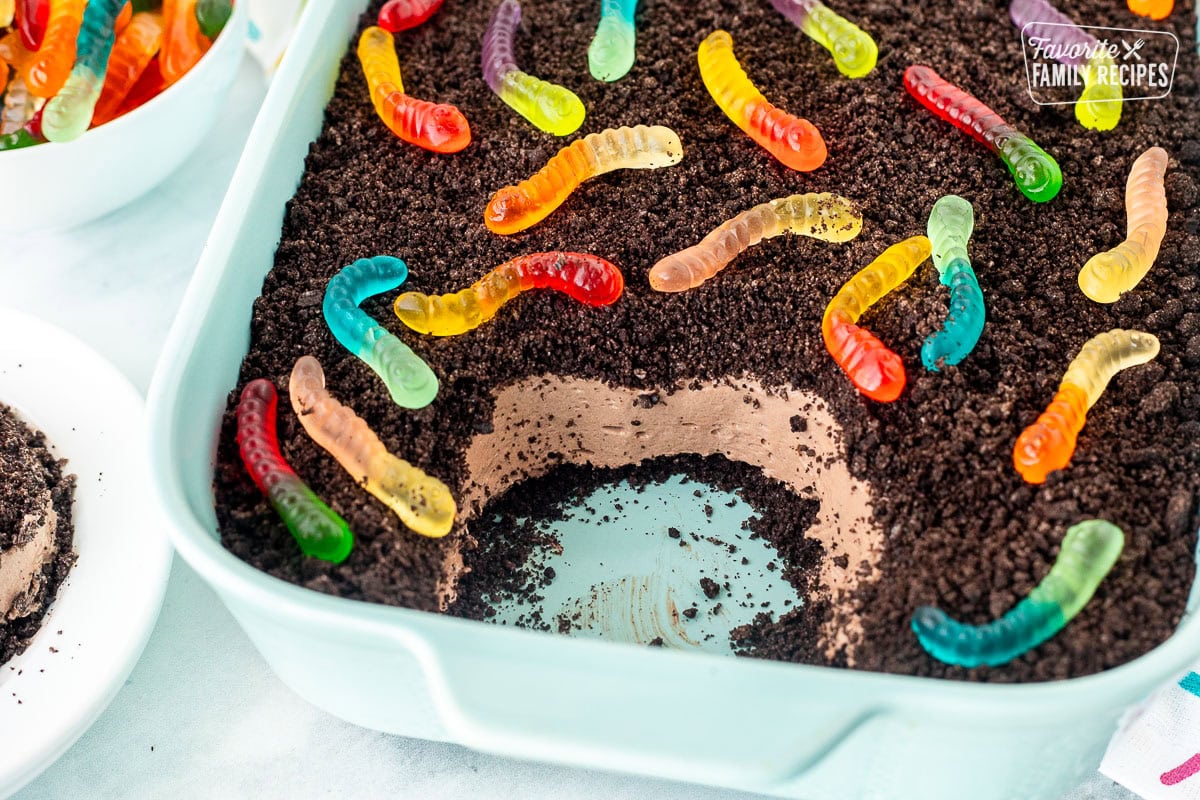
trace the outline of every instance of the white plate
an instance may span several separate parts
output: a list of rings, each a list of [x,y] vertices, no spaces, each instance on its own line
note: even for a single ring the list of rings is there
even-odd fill
[[[78,478],[73,513],[78,561],[61,587],[40,631],[24,653],[0,667],[0,798],[13,793],[51,764],[88,728],[117,694],[141,653],[159,613],[172,556],[155,493],[150,490],[141,396],[113,366],[78,340],[44,322],[20,312],[0,308],[0,403],[14,408],[22,418],[45,433],[57,456],[68,459],[67,471]]]

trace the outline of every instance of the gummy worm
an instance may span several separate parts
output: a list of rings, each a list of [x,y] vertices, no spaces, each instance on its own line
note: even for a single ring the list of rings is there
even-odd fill
[[[819,130],[808,120],[791,115],[772,105],[752,83],[734,55],[732,38],[727,31],[718,30],[709,35],[699,46],[698,59],[701,77],[710,94],[723,112],[756,143],[789,168],[800,171],[811,171],[821,166],[827,157],[827,148]]]
[[[1166,228],[1168,213],[1164,184],[1164,178],[1168,163],[1168,154],[1161,147],[1150,147],[1133,162],[1126,185],[1127,236],[1123,242],[1112,249],[1091,257],[1079,273],[1078,282],[1083,293],[1097,303],[1114,303],[1122,294],[1134,288],[1146,275],[1157,257]]]
[[[197,0],[195,8],[195,14],[201,33],[210,39],[215,39],[225,27],[232,13],[232,0]]]
[[[998,114],[971,95],[942,78],[929,66],[911,65],[904,73],[904,86],[918,102],[939,117],[963,131],[997,155],[1007,166],[1019,190],[1028,198],[1036,202],[1046,202],[1057,195],[1062,186],[1062,173],[1056,161],[1031,140],[1006,123]]]
[[[4,93],[3,110],[0,114],[0,133],[5,134],[13,133],[26,125],[34,112],[37,99],[30,94],[19,75],[14,75],[10,81]]]
[[[194,66],[208,49],[210,42],[201,32],[196,14],[196,0],[163,0],[162,11],[164,30],[160,59],[160,68],[166,87],[175,83]]]
[[[56,0],[50,10],[42,43],[36,54],[25,66],[23,76],[29,91],[40,97],[50,98],[56,94],[67,79],[75,59],[75,45],[82,21],[86,0]]]
[[[968,257],[967,244],[974,227],[974,213],[970,203],[957,195],[946,195],[934,204],[927,225],[927,233],[932,245],[932,257],[939,274],[941,283],[950,289],[948,312],[941,329],[927,338],[922,347],[921,354],[923,364],[928,371],[938,371],[941,365],[954,365],[959,363],[972,351],[981,335],[986,317],[982,293]]]
[[[48,141],[65,142],[75,140],[88,128],[105,80],[110,55],[114,45],[116,18],[126,0],[89,0],[85,9],[76,44],[76,60],[69,76],[60,90],[48,103],[43,118],[43,132]]]
[[[27,50],[36,51],[40,48],[48,21],[50,6],[49,0],[17,0],[16,20],[21,40]]]
[[[1076,119],[1085,127],[1101,131],[1113,129],[1120,119],[1122,94],[1119,81],[1114,81],[1115,67],[1111,56],[1096,38],[1087,33],[1046,0],[1012,0],[1009,10],[1011,19],[1026,38],[1044,40],[1057,60],[1076,69],[1085,85],[1075,108]]]
[[[623,127],[590,134],[560,150],[535,175],[515,186],[507,186],[496,192],[487,205],[484,215],[486,225],[492,232],[508,235],[527,229],[544,219],[562,204],[573,191],[586,180],[619,169],[653,169],[678,164],[683,158],[683,147],[676,133],[667,127],[638,125],[634,127]]]
[[[1010,19],[1017,28],[1021,29],[1028,39],[1046,40],[1051,49],[1046,50],[1062,63],[1078,68],[1084,66],[1098,45],[1098,40],[1079,27],[1068,17],[1046,0],[1011,0],[1009,11]]]
[[[133,16],[130,23],[117,37],[112,50],[104,83],[92,117],[92,125],[100,125],[116,117],[119,109],[160,48],[163,30],[161,14],[155,12],[139,12]]]
[[[19,149],[44,143],[45,139],[41,136],[41,125],[42,109],[38,108],[24,127],[10,133],[0,135],[0,151]]]
[[[415,98],[404,92],[399,65],[392,34],[377,26],[367,27],[361,36],[357,51],[366,79],[370,95],[377,114],[394,134],[404,141],[438,153],[454,153],[463,150],[471,142],[471,132],[467,119],[454,105],[437,104]]]
[[[564,87],[540,79],[519,70],[513,54],[513,40],[522,15],[519,0],[501,0],[492,15],[483,37],[481,64],[484,77],[489,87],[506,104],[540,130],[559,136],[570,135],[582,125],[586,112],[582,101],[572,92]]]
[[[242,391],[237,411],[237,442],[242,460],[251,477],[283,521],[305,555],[336,563],[343,562],[353,549],[353,535],[346,521],[319,499],[288,464],[280,450],[276,432],[277,393],[272,381],[260,378],[249,382]]]
[[[0,0],[0,28],[7,27],[13,24],[16,9],[15,0]]]
[[[635,42],[636,38],[635,15],[638,0],[601,0],[601,18],[588,51],[589,70],[595,79],[610,82],[618,80],[629,72],[635,60]]]
[[[440,8],[444,0],[387,0],[380,10],[377,20],[377,25],[392,33],[396,33],[420,26],[430,19]]]
[[[1074,451],[1078,434],[1084,426],[1087,411],[1097,402],[1112,378],[1119,371],[1148,362],[1156,357],[1160,348],[1159,340],[1151,334],[1137,331],[1115,329],[1089,339],[1071,363],[1051,404],[1035,423],[1024,430],[1016,442],[1013,455],[1015,467],[1028,483],[1043,484],[1048,474],[1066,467]]]
[[[475,328],[494,317],[500,307],[525,290],[547,288],[566,293],[575,300],[591,306],[609,305],[619,299],[624,287],[623,275],[615,265],[594,255],[565,252],[547,252],[522,256],[504,263],[464,290],[438,297],[410,291],[399,296],[394,305],[395,312],[404,324],[416,331],[441,336],[457,335]]]
[[[0,39],[0,70],[4,69],[4,63],[9,64],[16,73],[13,78],[21,77],[22,81],[28,65],[36,54],[27,49],[20,34],[16,31],[10,31]]]
[[[359,304],[368,297],[400,286],[407,278],[408,271],[404,260],[387,256],[378,256],[368,259],[360,259],[345,267],[328,282],[323,304],[323,312],[327,325],[339,343],[365,363],[383,380],[395,402],[404,408],[421,408],[432,402],[438,391],[438,379],[428,365],[397,337],[360,309]]]
[[[869,74],[875,67],[878,53],[877,45],[869,35],[855,25],[834,12],[818,0],[771,0],[772,6],[808,36],[830,52],[839,71],[847,77],[858,78]]]
[[[390,453],[364,420],[330,396],[325,388],[325,377],[319,362],[311,356],[303,356],[295,363],[290,379],[291,404],[303,427],[315,443],[330,453],[356,482],[391,509],[408,528],[419,534],[434,538],[445,536],[452,528],[456,513],[456,505],[448,486]]]
[[[441,6],[444,0],[388,0],[380,10],[378,18],[378,26],[392,33],[398,32],[419,26],[426,22]]]
[[[1127,0],[1127,5],[1130,11],[1136,15],[1148,17],[1155,20],[1163,20],[1172,13],[1174,6],[1174,0]]]
[[[831,242],[846,242],[856,237],[862,229],[862,217],[855,202],[832,193],[798,194],[757,205],[725,222],[707,235],[698,244],[661,259],[649,271],[649,281],[652,288],[662,292],[680,292],[699,286],[722,270],[742,252],[764,240],[789,232]]]
[[[1081,522],[1068,529],[1055,562],[1046,576],[1030,594],[998,620],[979,626],[960,624],[938,608],[921,606],[914,614],[911,625],[922,647],[935,658],[945,663],[967,668],[1002,665],[1031,650],[1055,635],[1082,610],[1117,561],[1124,547],[1124,533],[1118,526],[1103,520],[1094,519]]]
[[[32,134],[27,127],[8,134],[0,135],[0,151],[12,150],[19,149],[44,143],[44,140]]]
[[[133,11],[132,4],[132,0],[123,0],[123,5],[121,5],[120,10],[116,18],[114,25],[115,32],[118,34],[128,25],[132,18]]]
[[[898,398],[905,386],[906,377],[902,359],[872,334],[856,324],[866,310],[912,275],[918,266],[931,255],[931,242],[926,236],[915,236],[891,246],[847,282],[827,305],[822,322],[822,334],[827,350],[861,393],[878,402],[891,402]]]
[[[160,94],[165,87],[159,65],[159,59],[156,55],[150,62],[117,109],[116,117],[122,116],[134,110]]]
[[[1117,77],[1117,69],[1111,56],[1106,50],[1100,49],[1080,71],[1085,86],[1075,106],[1075,115],[1080,124],[1089,129],[1103,131],[1112,130],[1118,123],[1121,115],[1123,94],[1121,85]]]

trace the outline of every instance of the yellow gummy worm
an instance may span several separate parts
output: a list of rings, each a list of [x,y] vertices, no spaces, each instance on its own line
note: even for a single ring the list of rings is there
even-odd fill
[[[1124,241],[1111,250],[1095,255],[1085,264],[1078,277],[1079,287],[1090,299],[1102,303],[1114,303],[1121,294],[1134,288],[1147,274],[1158,254],[1166,228],[1168,214],[1164,185],[1164,177],[1168,160],[1166,151],[1158,147],[1152,147],[1139,156],[1131,168],[1126,187],[1127,235]]]
[[[405,525],[416,533],[435,538],[444,536],[451,530],[456,514],[456,505],[448,486],[390,453],[364,420],[331,397],[325,388],[325,379],[321,364],[311,356],[303,356],[294,365],[289,384],[291,403],[303,427],[315,443],[330,453],[360,485],[394,511]]]
[[[652,289],[664,292],[680,292],[699,286],[722,270],[742,252],[765,239],[789,232],[831,242],[846,242],[857,236],[862,229],[862,216],[854,202],[844,197],[830,193],[810,193],[794,195],[760,204],[730,219],[705,236],[698,244],[663,258],[650,269],[649,280]]]
[[[400,67],[392,35],[385,30],[376,26],[372,26],[363,31],[356,51],[368,82],[373,87],[372,100],[381,116],[385,113],[380,107],[383,99],[392,92],[404,92]]]
[[[679,163],[683,156],[683,147],[677,134],[667,127],[638,125],[634,127],[623,127],[590,134],[559,151],[540,171],[518,185],[501,188],[489,201],[484,216],[487,227],[495,233],[508,235],[532,227],[558,208],[581,183],[593,177],[618,169],[643,169],[664,167]]]
[[[1075,114],[1080,124],[1089,129],[1105,131],[1115,128],[1121,116],[1123,95],[1121,84],[1117,78],[1117,69],[1111,56],[1106,49],[1098,47],[1097,51],[1087,63],[1078,69],[1084,84],[1084,88],[1075,106]]]
[[[820,167],[827,158],[827,147],[818,129],[808,120],[794,116],[770,103],[751,81],[734,54],[732,38],[727,31],[719,30],[709,35],[699,46],[697,60],[702,80],[720,110],[756,143],[789,168],[807,172]]]
[[[820,2],[802,3],[811,8],[800,25],[803,32],[830,52],[840,72],[850,78],[858,78],[869,74],[876,65],[878,50],[874,40],[860,28],[834,12]],[[778,9],[782,3],[772,1]]]
[[[1088,409],[1096,403],[1116,373],[1130,367],[1147,363],[1156,357],[1160,349],[1160,341],[1153,334],[1132,330],[1114,329],[1096,336],[1089,340],[1069,366],[1060,385],[1073,385],[1082,389],[1087,399]]]
[[[848,321],[854,323],[873,305],[909,278],[924,261],[930,257],[933,245],[925,235],[917,235],[890,246],[881,255],[860,271],[839,290],[826,309],[825,316],[842,316]]]

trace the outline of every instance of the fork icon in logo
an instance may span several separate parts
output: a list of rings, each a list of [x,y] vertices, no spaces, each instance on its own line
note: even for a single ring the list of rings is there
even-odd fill
[[[1128,60],[1131,56],[1141,62],[1142,56],[1137,52],[1142,48],[1145,43],[1145,39],[1138,39],[1132,45],[1124,40],[1120,40],[1125,51],[1121,60]]]

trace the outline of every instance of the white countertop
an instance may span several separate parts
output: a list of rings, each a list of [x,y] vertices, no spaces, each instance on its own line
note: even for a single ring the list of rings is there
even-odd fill
[[[602,773],[522,763],[483,755],[455,746],[384,735],[347,724],[305,703],[277,680],[221,603],[188,566],[176,559],[162,614],[142,659],[109,709],[57,763],[17,796],[21,800],[52,798],[290,798],[419,798],[423,800],[532,798],[697,800],[750,798],[743,794]],[[91,342],[145,393],[159,352],[265,91],[261,73],[246,62],[215,130],[188,164],[150,195],[106,219],[64,234],[21,237],[7,241],[0,268],[11,302]],[[1115,800],[1133,797],[1100,777],[1074,794],[1075,800]]]

